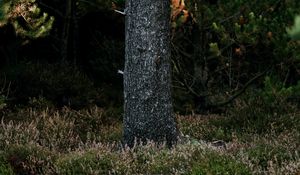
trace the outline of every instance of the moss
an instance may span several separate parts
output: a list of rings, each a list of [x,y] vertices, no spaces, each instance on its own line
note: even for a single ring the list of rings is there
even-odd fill
[[[248,175],[252,174],[249,168],[245,165],[230,157],[225,155],[221,155],[216,152],[209,151],[205,153],[205,155],[200,158],[195,158],[191,172],[191,174],[197,175],[216,174],[214,175],[221,174],[219,175],[227,174],[229,175],[233,174]]]

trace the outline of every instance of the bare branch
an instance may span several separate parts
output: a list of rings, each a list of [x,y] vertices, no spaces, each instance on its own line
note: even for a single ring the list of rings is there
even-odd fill
[[[238,92],[231,96],[226,100],[225,101],[214,104],[208,104],[209,107],[214,107],[223,106],[230,103],[243,93],[244,93],[247,88],[256,80],[264,75],[269,69],[268,69],[263,72],[257,75],[248,81],[243,87],[243,88],[238,91]]]

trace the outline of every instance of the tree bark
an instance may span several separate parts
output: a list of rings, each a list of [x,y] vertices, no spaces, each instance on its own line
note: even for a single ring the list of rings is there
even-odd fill
[[[68,59],[69,55],[69,41],[70,29],[72,21],[72,0],[67,0],[66,3],[66,8],[64,22],[63,26],[62,41],[62,46],[61,51],[62,57],[62,61],[66,61]]]
[[[166,141],[169,146],[176,142],[178,133],[173,112],[171,92],[170,41],[170,0],[126,0],[125,35],[126,35],[125,42],[125,58],[124,81],[124,144],[132,147],[136,141],[141,142],[151,141],[160,142]]]
[[[76,4],[77,0],[68,0],[66,1],[65,14],[62,37],[62,45],[61,49],[62,61],[73,61],[74,64],[76,64],[77,58],[78,52],[77,54],[78,46],[78,38],[79,32],[77,14],[76,9],[77,11]]]

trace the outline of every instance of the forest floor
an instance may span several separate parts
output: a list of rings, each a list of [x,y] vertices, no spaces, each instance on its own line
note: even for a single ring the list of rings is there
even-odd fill
[[[242,109],[221,115],[177,115],[177,121],[184,140],[171,149],[151,143],[144,145],[136,145],[133,149],[121,148],[120,143],[122,136],[122,122],[119,114],[96,107],[92,107],[88,109],[77,111],[66,108],[60,110],[27,108],[12,111],[6,110],[1,113],[0,136],[0,174],[113,174],[249,174],[300,174],[300,112],[297,108],[288,112],[270,112],[249,111],[249,109]]]

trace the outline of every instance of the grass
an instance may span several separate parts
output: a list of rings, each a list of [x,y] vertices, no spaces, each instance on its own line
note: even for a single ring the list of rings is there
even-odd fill
[[[96,107],[78,111],[66,108],[59,110],[46,109],[40,110],[31,108],[7,112],[3,112],[0,128],[0,174],[112,174],[231,174],[300,174],[300,159],[299,155],[300,147],[300,126],[299,122],[300,114],[296,109],[288,113],[278,113],[272,116],[269,111],[253,112],[247,108],[237,109],[222,116],[212,115],[177,116],[178,124],[183,135],[197,141],[180,143],[172,149],[168,149],[163,146],[159,147],[151,142],[145,145],[137,145],[131,149],[121,147],[120,143],[122,135],[122,122],[119,116],[111,116],[112,113]],[[226,147],[216,147],[211,144],[216,140],[221,140],[226,143]],[[264,122],[264,128],[259,128],[260,122]]]

